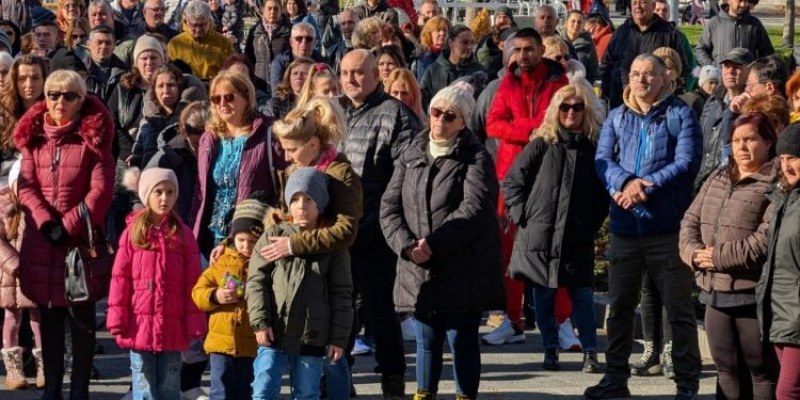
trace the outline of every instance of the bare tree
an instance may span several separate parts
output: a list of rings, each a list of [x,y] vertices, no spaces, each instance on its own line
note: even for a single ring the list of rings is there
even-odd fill
[[[786,0],[786,9],[783,29],[783,33],[782,42],[783,46],[791,47],[794,45],[795,27],[795,16],[796,12],[795,7],[795,0]]]

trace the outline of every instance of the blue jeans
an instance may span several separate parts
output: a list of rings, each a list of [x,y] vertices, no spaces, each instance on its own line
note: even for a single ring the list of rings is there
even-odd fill
[[[350,399],[350,382],[351,384],[350,367],[347,358],[343,356],[335,363],[331,363],[326,360],[323,363],[323,367],[327,385],[328,398],[332,400],[346,399]]]
[[[446,337],[452,353],[456,393],[476,399],[479,387],[481,364],[478,331],[481,318],[481,312],[473,313],[437,315],[431,322],[416,319],[415,325],[417,356],[416,376],[418,389],[432,393],[437,393],[443,364],[443,345]]]
[[[134,400],[179,400],[181,395],[180,386],[181,352],[139,352],[131,350],[130,356],[132,375],[132,394]]]
[[[254,379],[252,385],[253,392],[252,399],[257,400],[271,400],[279,398],[283,372],[288,363],[289,368],[291,387],[291,399],[296,400],[317,400],[321,394],[319,388],[324,358],[320,357],[296,355],[290,355],[284,352],[267,347],[259,346],[257,356],[254,362]]]
[[[210,373],[210,387],[209,398],[215,400],[233,400],[247,398],[251,398],[251,384],[253,380],[253,367],[254,359],[249,357],[234,357],[222,354],[212,353],[209,355]]]
[[[572,321],[578,329],[581,346],[584,352],[597,351],[597,341],[593,292],[592,287],[580,287],[566,286],[572,303]],[[558,349],[559,344],[558,329],[555,317],[555,300],[557,289],[533,284],[533,294],[537,323],[542,335],[543,348],[547,350]]]

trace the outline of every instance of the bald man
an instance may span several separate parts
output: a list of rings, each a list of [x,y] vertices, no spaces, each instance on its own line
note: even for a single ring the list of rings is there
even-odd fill
[[[339,150],[347,156],[353,168],[360,177],[363,191],[364,211],[360,221],[356,240],[351,249],[351,266],[356,290],[361,296],[367,320],[370,325],[375,341],[376,372],[380,372],[384,399],[402,399],[404,395],[404,372],[406,367],[399,319],[395,311],[392,296],[396,273],[397,257],[386,242],[379,225],[379,213],[381,198],[393,174],[395,161],[410,144],[415,134],[423,130],[420,122],[412,111],[386,93],[381,85],[375,57],[368,50],[356,49],[349,52],[343,57],[340,67],[340,82],[346,96],[345,102],[346,120],[348,136],[340,143]]]

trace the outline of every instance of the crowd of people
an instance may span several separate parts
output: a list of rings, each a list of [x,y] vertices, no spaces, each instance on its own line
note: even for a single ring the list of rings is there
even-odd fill
[[[558,371],[560,351],[583,352],[582,372],[604,374],[584,395],[587,399],[628,398],[630,375],[664,375],[675,381],[675,400],[697,399],[701,366],[693,291],[705,308],[704,323],[717,373],[717,399],[800,399],[800,241],[800,77],[795,61],[777,55],[761,22],[750,13],[757,0],[728,0],[712,18],[703,20],[703,32],[695,46],[672,22],[668,0],[631,0],[629,18],[616,28],[601,1],[580,2],[562,22],[553,6],[537,7],[531,28],[518,27],[514,10],[506,6],[481,11],[469,27],[446,19],[435,0],[371,0],[341,11],[338,2],[203,0],[59,0],[51,16],[36,1],[2,0],[0,7],[0,305],[3,309],[2,352],[7,390],[29,387],[23,366],[31,359],[43,400],[61,400],[65,373],[70,372],[69,400],[90,399],[97,330],[105,327],[130,357],[131,387],[126,399],[276,399],[288,368],[292,399],[346,399],[358,395],[350,374],[356,355],[374,353],[384,400],[406,397],[404,341],[416,342],[415,400],[437,399],[446,340],[452,353],[456,399],[477,399],[481,380],[481,346],[525,342],[525,328],[541,331],[542,369]],[[96,301],[74,301],[66,275],[74,274],[73,249],[95,246],[97,232],[115,249],[105,319],[97,320]],[[603,361],[599,356],[594,299],[596,237],[608,225],[608,344]],[[645,352],[630,363],[637,306],[641,311]],[[210,388],[201,389],[202,375],[209,368]],[[480,337],[483,319],[493,330]]]

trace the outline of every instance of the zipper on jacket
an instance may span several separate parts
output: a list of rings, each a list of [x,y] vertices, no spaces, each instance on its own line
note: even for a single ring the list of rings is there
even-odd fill
[[[725,198],[720,209],[717,220],[714,227],[714,233],[712,237],[712,246],[716,246],[717,237],[720,223],[726,206],[732,195],[734,191],[736,184],[732,184],[728,190]]]
[[[59,145],[55,144],[54,143],[55,151],[52,157],[51,166],[51,171],[53,174],[53,188],[51,202],[56,209],[58,209],[58,205],[59,177],[59,169],[61,158],[61,149]]]

